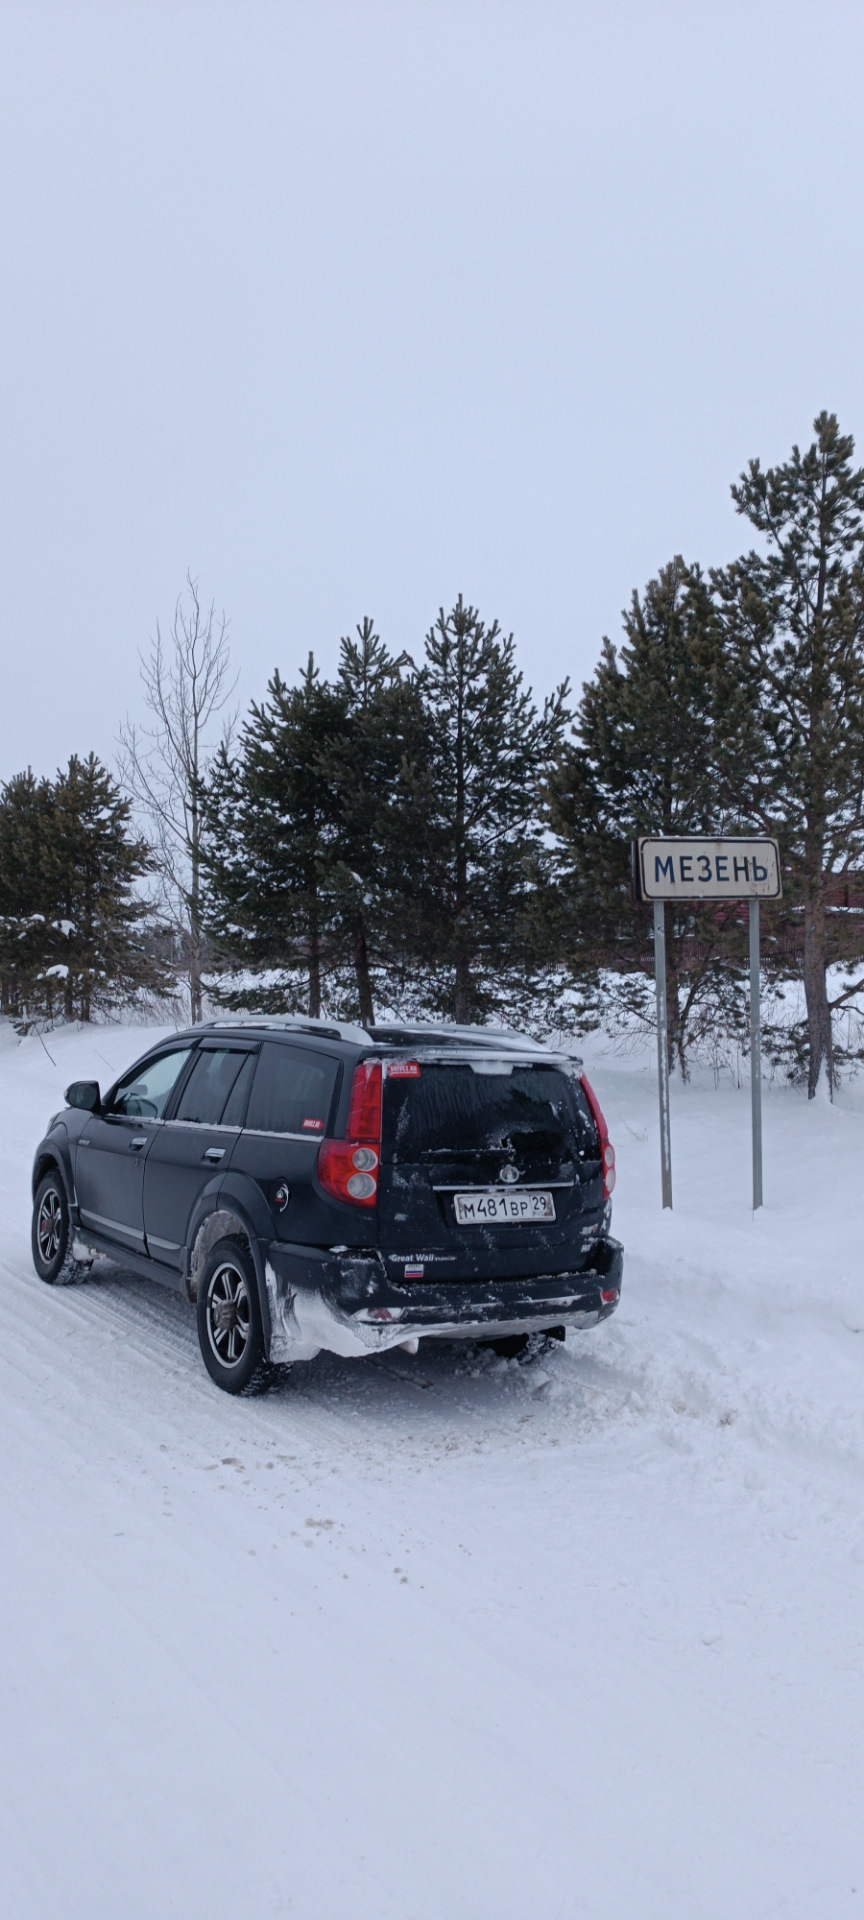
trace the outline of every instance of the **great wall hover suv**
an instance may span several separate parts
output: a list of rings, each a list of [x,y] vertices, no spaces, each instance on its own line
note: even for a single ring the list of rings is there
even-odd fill
[[[100,1256],[182,1291],[196,1306],[201,1355],[214,1382],[229,1392],[248,1390],[265,1380],[269,1366],[310,1359],[322,1350],[355,1357],[399,1346],[415,1352],[420,1338],[485,1340],[513,1353],[534,1333],[593,1327],[615,1310],[621,1289],[623,1252],[609,1233],[615,1158],[602,1113],[579,1062],[509,1031],[451,1026],[354,1026],[288,1017],[209,1023],[154,1047],[102,1097],[97,1082],[75,1082],[35,1153],[32,1258],[43,1281],[60,1283]]]

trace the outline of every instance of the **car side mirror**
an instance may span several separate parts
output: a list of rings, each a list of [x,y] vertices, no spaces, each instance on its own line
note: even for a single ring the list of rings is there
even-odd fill
[[[100,1111],[101,1103],[100,1087],[98,1081],[78,1081],[72,1083],[67,1089],[65,1095],[66,1104],[70,1107],[92,1112]]]

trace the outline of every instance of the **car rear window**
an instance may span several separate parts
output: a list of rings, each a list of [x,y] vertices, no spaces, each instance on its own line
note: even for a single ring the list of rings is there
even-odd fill
[[[592,1151],[596,1146],[596,1132],[583,1091],[571,1074],[553,1067],[526,1065],[501,1073],[476,1073],[471,1065],[422,1065],[416,1077],[386,1074],[383,1119],[383,1158],[394,1163],[414,1162],[425,1157],[487,1150],[504,1151],[527,1136],[544,1136],[550,1148],[574,1141]]]
[[[297,1047],[267,1042],[262,1047],[245,1122],[248,1131],[291,1134],[321,1139],[326,1131],[339,1064],[333,1057]]]

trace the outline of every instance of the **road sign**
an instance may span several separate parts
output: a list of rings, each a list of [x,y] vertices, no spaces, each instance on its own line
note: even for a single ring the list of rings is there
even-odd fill
[[[732,836],[714,838],[643,836],[632,843],[634,892],[636,899],[653,902],[659,1087],[662,1206],[672,1208],[671,1143],[666,975],[665,905],[669,901],[749,900],[752,1165],[754,1211],[763,1205],[761,1081],[761,1038],[759,920],[759,899],[779,899],[782,887],[778,841],[771,838]]]
[[[637,896],[644,900],[779,898],[782,891],[778,842],[774,839],[739,836],[712,838],[642,836],[634,845],[634,883]]]

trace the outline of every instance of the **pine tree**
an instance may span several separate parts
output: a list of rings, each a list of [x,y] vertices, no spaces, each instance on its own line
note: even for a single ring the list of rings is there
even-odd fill
[[[836,1080],[832,1012],[858,991],[851,981],[829,996],[827,974],[834,961],[852,958],[844,918],[830,912],[832,895],[864,862],[864,469],[853,468],[854,441],[841,433],[835,415],[822,412],[814,422],[815,440],[803,454],[795,446],[787,463],[767,471],[754,459],[731,492],[737,508],[763,538],[763,552],[751,551],[712,578],[724,625],[727,685],[737,693],[727,704],[724,749],[727,791],[739,791],[742,811],[783,841],[789,902],[803,912],[803,975],[807,1014],[808,1092],[812,1098],[824,1071],[831,1092]]]
[[[423,852],[426,878],[418,930],[438,979],[442,1006],[462,1024],[506,1003],[508,991],[549,959],[543,940],[549,871],[538,813],[538,792],[561,748],[567,722],[566,683],[538,711],[516,665],[513,635],[504,638],[497,620],[490,626],[460,597],[449,614],[442,610],[427,638],[420,683],[426,708],[428,801]]]
[[[621,1014],[652,1016],[647,981],[653,970],[651,908],[632,902],[630,852],[632,839],[643,833],[670,835],[714,833],[733,824],[719,807],[715,746],[716,624],[707,588],[699,571],[676,556],[622,614],[625,639],[619,650],[605,638],[600,663],[584,689],[576,720],[575,739],[567,744],[548,787],[548,819],[557,837],[561,944],[577,979],[605,980],[605,1001]],[[667,999],[670,1059],[686,1077],[688,1047],[712,1031],[720,1014],[726,1026],[738,1024],[744,1007],[733,966],[743,960],[744,936],[736,909],[689,904],[667,909]]]

